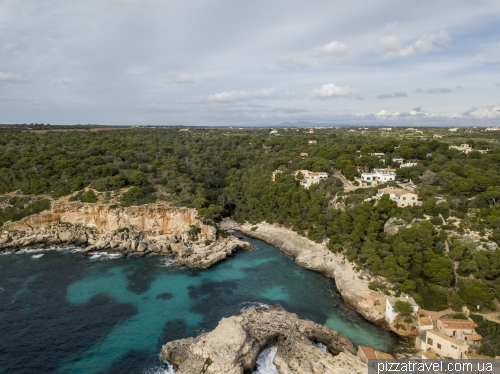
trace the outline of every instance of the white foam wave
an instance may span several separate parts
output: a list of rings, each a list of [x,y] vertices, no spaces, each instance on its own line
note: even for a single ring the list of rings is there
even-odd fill
[[[264,308],[269,309],[270,307],[270,305],[264,303],[258,302],[242,302],[241,305],[245,305],[240,309],[240,313],[241,313],[246,309],[250,307],[259,308]]]
[[[171,257],[164,257],[166,258],[162,259],[161,264],[162,267],[171,267],[175,265],[176,261]]]
[[[52,247],[44,248],[23,249],[22,249],[14,253],[19,254],[34,254],[42,252],[53,251],[66,252],[64,251],[75,252],[80,252],[84,250],[83,248],[79,247],[56,247],[50,246]]]
[[[122,255],[120,254],[110,254],[106,252],[99,252],[92,254],[89,259],[93,261],[99,260],[112,259],[116,259],[122,257]]]
[[[144,370],[143,374],[175,374],[175,371],[172,365],[171,365],[167,363],[163,365],[151,367],[145,370]]]
[[[0,253],[0,255],[5,255],[12,254],[12,252],[11,251],[8,251]]]
[[[256,370],[251,374],[279,374],[277,369],[273,362],[275,355],[277,351],[277,347],[270,347],[264,349],[259,355],[256,362]]]
[[[327,346],[320,342],[316,342],[315,345],[324,352],[327,353],[329,353],[329,351],[327,347]]]
[[[0,294],[4,292],[5,290],[5,289],[0,287]]]
[[[43,254],[38,254],[30,256],[34,259],[37,259],[43,256],[45,254],[41,253]]]

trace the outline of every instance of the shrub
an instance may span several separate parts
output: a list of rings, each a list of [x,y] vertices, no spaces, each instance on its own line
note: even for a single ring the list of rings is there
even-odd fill
[[[88,203],[93,203],[97,202],[97,197],[94,192],[93,190],[89,189],[81,195],[80,200],[81,202]]]
[[[400,315],[406,316],[411,314],[412,312],[413,314],[413,308],[411,304],[405,301],[397,300],[394,304],[394,311]]]

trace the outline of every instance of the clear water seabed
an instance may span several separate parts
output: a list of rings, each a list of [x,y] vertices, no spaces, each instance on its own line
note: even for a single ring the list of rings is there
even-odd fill
[[[256,251],[237,251],[234,255],[206,270],[196,270],[172,267],[167,257],[119,258],[104,255],[87,257],[78,253],[77,249],[50,251],[25,250],[20,253],[0,255],[0,302],[0,373],[69,373],[73,374],[142,373],[163,373],[168,369],[157,359],[163,343],[173,340],[193,336],[200,332],[213,329],[221,318],[237,314],[245,307],[278,304],[291,311],[343,333],[357,345],[367,345],[386,351],[391,350],[397,342],[396,336],[369,322],[347,307],[337,295],[334,282],[320,274],[303,269],[274,247],[256,239],[245,238],[255,246]]]

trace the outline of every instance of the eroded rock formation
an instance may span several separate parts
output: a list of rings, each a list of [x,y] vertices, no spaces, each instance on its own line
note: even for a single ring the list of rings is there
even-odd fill
[[[240,315],[222,319],[217,327],[210,332],[201,334],[196,337],[169,342],[163,346],[160,357],[163,361],[179,366],[177,374],[212,373],[241,374],[252,371],[259,354],[268,344],[277,346],[274,362],[280,374],[306,374],[319,373],[328,374],[347,373],[351,374],[367,372],[367,366],[355,356],[356,350],[350,341],[344,335],[311,321],[299,318],[296,314],[290,313],[278,306],[267,308],[247,308]],[[325,352],[316,346],[316,342],[322,343],[328,347],[329,352]]]
[[[151,204],[128,208],[114,207],[108,205],[77,203],[55,203],[51,210],[27,217],[20,221],[6,224],[1,228],[0,249],[15,251],[22,248],[37,246],[65,246],[69,245],[84,246],[86,252],[104,251],[126,255],[131,254],[145,255],[150,253],[167,255],[173,254],[181,265],[200,268],[206,268],[230,255],[238,248],[250,249],[251,245],[232,236],[217,239],[216,228],[204,224],[196,218],[197,214],[196,209],[170,207]]]

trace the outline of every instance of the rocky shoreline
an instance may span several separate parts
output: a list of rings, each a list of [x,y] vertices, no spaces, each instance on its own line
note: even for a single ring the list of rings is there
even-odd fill
[[[356,351],[351,341],[342,334],[314,322],[299,318],[296,314],[290,313],[278,305],[267,308],[247,308],[239,315],[222,319],[214,330],[201,334],[196,337],[171,341],[163,346],[160,357],[164,362],[178,366],[177,374],[210,373],[242,374],[252,372],[258,356],[263,349],[269,346],[277,347],[274,363],[280,374],[311,374],[315,373],[334,374],[344,374],[367,373],[367,366],[356,356]],[[318,347],[317,342],[327,347],[328,353]]]
[[[9,222],[4,225],[0,237],[0,251],[16,251],[23,248],[40,248],[61,247],[74,245],[84,247],[84,253],[89,254],[99,251],[123,255],[174,255],[178,265],[196,268],[207,268],[231,255],[236,249],[252,249],[251,245],[232,236],[218,238],[215,227],[202,224],[196,217],[197,213],[194,209],[169,207],[150,205],[127,208],[112,208],[106,205],[75,203],[55,204],[50,211],[30,216],[18,222]]]
[[[227,230],[238,230],[248,236],[262,240],[276,247],[286,254],[292,257],[299,266],[322,273],[328,277],[335,279],[336,286],[344,301],[369,321],[388,327],[385,321],[385,296],[369,289],[370,275],[356,271],[354,263],[344,260],[343,254],[333,253],[327,249],[325,245],[316,243],[304,237],[289,229],[275,225],[264,223],[253,225],[247,223],[242,225],[230,220],[226,220],[221,224],[221,228]]]

